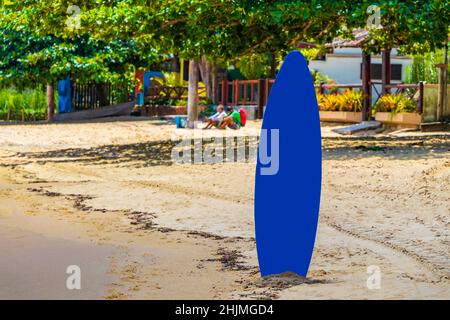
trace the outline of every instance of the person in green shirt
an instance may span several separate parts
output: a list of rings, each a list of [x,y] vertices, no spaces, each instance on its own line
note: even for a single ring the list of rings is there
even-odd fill
[[[241,126],[241,117],[239,112],[234,110],[230,105],[228,108],[227,106],[227,116],[223,118],[222,122],[218,128],[220,129],[224,129],[228,127],[235,130],[239,129]]]

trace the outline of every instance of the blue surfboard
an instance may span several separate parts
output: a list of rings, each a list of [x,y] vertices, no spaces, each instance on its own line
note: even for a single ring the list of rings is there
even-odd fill
[[[314,247],[319,214],[322,173],[321,135],[319,113],[314,87],[306,60],[300,52],[292,51],[286,58],[277,76],[269,96],[263,120],[256,171],[255,190],[255,221],[256,243],[261,276],[291,272],[306,278]]]

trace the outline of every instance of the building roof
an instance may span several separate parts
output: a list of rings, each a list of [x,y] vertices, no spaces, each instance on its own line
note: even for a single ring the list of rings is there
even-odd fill
[[[336,38],[330,43],[325,44],[325,47],[329,48],[350,47],[360,47],[361,45],[369,35],[369,31],[364,29],[356,29],[352,32],[354,39],[350,40],[348,39]],[[318,46],[314,43],[308,42],[298,42],[296,47],[302,49],[307,48],[315,48]]]
[[[352,32],[354,39],[350,40],[348,39],[336,38],[330,43],[325,44],[325,47],[330,48],[356,48],[360,47],[369,35],[369,31],[364,29],[356,29]],[[298,42],[297,47],[302,49],[305,48],[314,48],[318,46],[313,43],[305,42]],[[448,39],[450,42],[450,35]]]
[[[364,29],[356,29],[352,32],[354,39],[351,40],[339,38],[335,38],[332,42],[325,45],[327,47],[338,48],[347,47],[354,48],[361,47],[362,43],[365,41],[369,34],[369,31]]]
[[[318,46],[314,43],[306,42],[298,42],[297,44],[297,48],[304,49],[308,49],[315,48]]]

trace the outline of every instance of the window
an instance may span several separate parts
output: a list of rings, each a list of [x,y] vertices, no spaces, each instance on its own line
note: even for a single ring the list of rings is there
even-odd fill
[[[402,79],[402,65],[400,64],[391,64],[391,80],[401,81]],[[371,64],[371,80],[381,80],[382,78],[382,65],[380,64]],[[361,62],[360,69],[360,79],[362,79],[362,64]]]

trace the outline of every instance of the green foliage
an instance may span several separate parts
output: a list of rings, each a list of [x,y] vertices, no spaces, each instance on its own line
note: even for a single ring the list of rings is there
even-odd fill
[[[269,52],[284,52],[295,47],[298,41],[330,42],[335,36],[350,36],[352,28],[365,28],[369,15],[366,9],[374,4],[380,8],[382,28],[373,28],[370,33],[370,38],[364,44],[365,49],[375,53],[384,48],[402,47],[407,53],[432,51],[444,45],[447,40],[450,21],[450,5],[448,1],[434,0],[429,1],[413,0],[396,1],[386,0],[319,0],[315,1],[297,0],[275,0],[271,1],[253,0],[244,1],[236,0],[151,0],[100,0],[94,1],[80,0],[75,2],[81,9],[80,28],[75,30],[67,27],[68,14],[67,9],[72,3],[66,0],[28,0],[14,2],[2,20],[11,25],[16,30],[24,25],[42,35],[53,35],[59,38],[72,39],[87,33],[98,40],[111,41],[127,41],[132,40],[142,45],[141,52],[144,56],[157,56],[171,53],[187,59],[198,58],[205,55],[213,59],[232,59],[253,54],[263,54]]]
[[[37,119],[44,120],[47,106],[45,93],[42,88],[18,90],[19,89],[13,88],[8,88],[0,89],[0,119],[5,120],[9,112],[11,120],[21,120],[22,114],[23,113],[26,119]]]
[[[171,72],[163,72],[163,74],[164,78],[162,79],[158,77],[153,78],[154,81],[160,85],[177,87],[175,86],[187,86],[188,82],[180,78],[180,74],[179,73]]]
[[[132,41],[115,41],[108,44],[93,39],[86,35],[78,36],[71,39],[63,39],[52,36],[36,36],[31,32],[13,31],[4,26],[0,28],[0,82],[12,84],[37,82],[52,83],[65,78],[69,75],[79,83],[95,82],[99,83],[106,82],[116,82],[123,78],[124,74],[129,73],[131,65],[141,63],[137,45]]]
[[[300,50],[300,51],[306,59],[307,60],[309,61],[315,59],[320,52],[320,49],[318,48],[310,48],[308,49],[304,49]]]
[[[444,55],[443,50],[438,50],[437,52],[414,56],[412,65],[407,67],[406,72],[406,83],[417,83],[421,81],[424,81],[428,83],[434,84],[438,83],[438,69],[435,65],[439,63],[443,63]],[[448,71],[448,78],[450,81],[450,65]]]
[[[198,105],[203,106],[209,106],[213,104],[212,100],[206,97],[204,97],[199,100]]]
[[[377,103],[375,104],[374,108],[375,112],[390,112],[394,114],[401,113],[408,113],[417,112],[417,108],[414,100],[410,98],[404,94],[387,94],[382,96],[381,96]]]
[[[432,52],[442,47],[447,43],[450,23],[450,1],[432,0],[428,1],[414,0],[391,1],[389,0],[355,0],[348,6],[347,32],[349,33],[354,28],[367,28],[366,23],[369,17],[367,10],[369,6],[377,6],[380,10],[380,16],[381,28],[376,27],[370,28],[370,35],[363,44],[363,49],[372,53],[380,53],[382,49],[401,48],[404,53],[411,54],[422,54],[428,52]]]
[[[68,15],[66,11],[70,2],[63,0],[30,0],[15,3],[10,18],[16,20],[27,19],[29,27],[38,29],[43,33],[68,38],[87,33],[100,40],[133,40],[159,54],[174,54],[186,59],[198,58],[204,56],[214,59],[230,60],[255,53],[263,54],[269,52],[292,49],[300,39],[322,42],[329,41],[334,37],[341,24],[346,20],[346,12],[351,1],[322,0],[313,2],[301,0],[289,1],[282,0],[272,1],[252,0],[248,1],[232,0],[168,0],[164,1],[132,0],[105,0],[91,1],[83,0],[75,2],[81,8],[80,29],[70,30],[66,25]]]
[[[202,118],[207,118],[213,115],[217,112],[215,107],[211,105],[204,110],[199,113],[199,117]]]
[[[236,66],[244,77],[248,79],[259,79],[266,78],[270,73],[270,62],[268,54],[250,54],[250,55],[242,57],[236,61]]]
[[[79,83],[93,82],[98,83],[109,82],[116,83],[120,82],[136,68],[146,66],[155,61],[162,59],[153,49],[143,46],[134,40],[129,38],[105,40],[95,39],[91,33],[83,32],[76,32],[67,28],[66,24],[68,16],[66,12],[69,4],[64,1],[56,1],[28,0],[26,1],[16,1],[0,10],[0,82],[5,85],[26,86],[32,83],[55,83],[59,80],[64,79],[69,75]],[[54,26],[60,25],[64,25],[63,29],[49,30]],[[46,30],[47,25],[50,29]]]
[[[332,84],[337,82],[328,76],[325,74],[323,74],[318,71],[317,71],[310,69],[311,76],[315,85],[320,85],[321,83],[328,84]]]
[[[422,53],[436,50],[447,43],[450,20],[450,2],[439,0],[422,1],[418,0],[344,0],[340,1],[332,0],[275,0],[271,1],[255,0],[100,0],[94,1],[80,0],[75,3],[81,7],[80,28],[75,30],[67,28],[67,8],[71,3],[66,0],[25,0],[14,2],[10,9],[0,11],[0,30],[7,30],[0,35],[0,55],[0,77],[5,81],[19,78],[54,81],[70,73],[81,79],[98,81],[116,77],[131,65],[136,67],[147,60],[157,60],[170,54],[186,59],[197,59],[203,56],[221,63],[239,60],[239,68],[251,79],[266,74],[264,55],[269,52],[284,53],[294,48],[299,41],[322,43],[329,42],[336,36],[350,37],[353,28],[365,28],[368,19],[367,8],[373,4],[380,8],[382,28],[371,29],[369,38],[363,43],[363,50],[377,54],[383,49],[399,47],[406,53]]]
[[[171,101],[170,105],[175,106],[181,106],[186,107],[187,105],[187,100],[185,99],[178,99],[180,100],[175,100]]]

